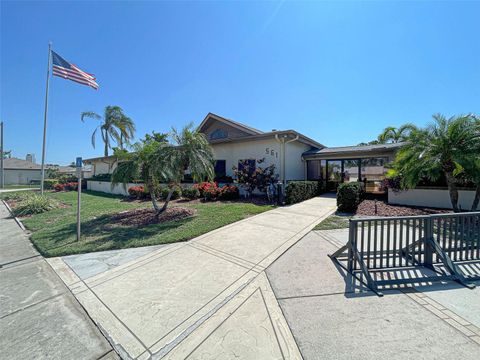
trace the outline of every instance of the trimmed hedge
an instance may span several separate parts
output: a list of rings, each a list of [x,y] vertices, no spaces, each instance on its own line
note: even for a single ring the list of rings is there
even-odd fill
[[[59,183],[59,180],[55,179],[44,179],[44,189],[47,190],[51,190],[55,188],[53,187]]]
[[[175,200],[181,197],[182,195],[182,190],[179,186],[175,186],[172,193],[170,200]],[[170,188],[166,187],[161,190],[161,196],[165,201],[168,196],[169,191],[170,193]]]
[[[88,180],[96,181],[100,181],[109,182],[111,181],[111,174],[107,173],[102,173],[104,174],[99,174],[91,176]]]
[[[200,193],[198,189],[193,187],[187,187],[182,189],[182,197],[186,198],[187,199],[192,200],[196,199],[200,197]]]
[[[285,200],[286,204],[292,204],[304,201],[319,195],[323,192],[323,187],[321,182],[315,181],[289,181],[286,187],[285,196]]]
[[[337,191],[337,205],[338,211],[345,212],[355,212],[362,201],[365,195],[364,184],[360,182],[352,182],[348,183],[344,183],[339,185]]]

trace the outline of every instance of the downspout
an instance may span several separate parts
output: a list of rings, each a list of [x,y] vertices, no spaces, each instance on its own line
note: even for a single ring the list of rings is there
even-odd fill
[[[286,144],[296,141],[299,139],[299,135],[297,134],[295,138],[285,141],[285,136],[280,139],[277,133],[275,136],[276,141],[280,143],[280,150],[281,164],[280,175],[281,179],[280,179],[283,185],[283,190],[285,189],[286,185],[285,171],[286,167],[286,155],[285,157],[286,149]]]

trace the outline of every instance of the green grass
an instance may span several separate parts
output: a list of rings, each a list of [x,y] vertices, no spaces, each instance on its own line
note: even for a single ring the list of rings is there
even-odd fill
[[[31,240],[43,256],[48,257],[125,248],[171,243],[188,240],[215,229],[250,216],[266,211],[273,207],[265,205],[261,206],[247,203],[224,203],[220,202],[202,203],[182,203],[181,206],[194,208],[198,211],[195,216],[190,218],[145,226],[141,228],[117,225],[110,222],[111,215],[128,209],[151,207],[151,202],[129,202],[118,196],[88,191],[83,191],[82,196],[82,207],[81,211],[82,225],[82,239],[76,242],[76,192],[70,192],[48,193],[48,195],[67,206],[22,219],[26,228],[32,232]]]
[[[4,189],[21,189],[34,188],[38,188],[39,190],[40,186],[38,185],[17,185],[9,184],[11,185],[6,185],[5,184]]]
[[[333,214],[328,217],[318,224],[316,226],[313,230],[326,230],[337,229],[348,228],[349,226],[349,219],[353,216],[348,214],[342,215],[344,214],[340,215]]]

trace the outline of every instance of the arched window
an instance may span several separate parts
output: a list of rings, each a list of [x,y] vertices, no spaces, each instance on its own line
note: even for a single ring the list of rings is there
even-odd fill
[[[215,129],[210,135],[210,140],[223,139],[228,137],[228,133],[226,130],[222,129]]]

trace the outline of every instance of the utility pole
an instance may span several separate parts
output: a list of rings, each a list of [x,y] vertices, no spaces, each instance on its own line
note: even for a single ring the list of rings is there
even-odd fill
[[[3,189],[5,184],[4,183],[5,178],[4,175],[4,138],[3,133],[4,129],[4,125],[3,121],[1,122],[0,123],[0,188]]]

